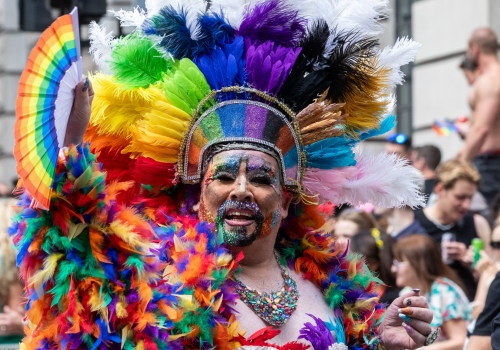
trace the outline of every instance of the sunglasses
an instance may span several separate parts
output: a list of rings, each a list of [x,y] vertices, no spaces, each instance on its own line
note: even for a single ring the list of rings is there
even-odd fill
[[[405,134],[397,133],[396,134],[392,134],[388,136],[386,140],[389,142],[394,142],[398,144],[404,144],[408,139],[408,138]]]
[[[408,261],[399,261],[396,259],[394,259],[393,261],[393,265],[397,270],[400,267],[404,266],[408,264]]]
[[[496,249],[500,249],[500,241],[491,241],[490,244],[491,248]]]

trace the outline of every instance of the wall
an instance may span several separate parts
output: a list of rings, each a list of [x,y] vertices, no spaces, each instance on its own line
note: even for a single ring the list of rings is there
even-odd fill
[[[417,57],[413,72],[413,127],[417,129],[428,127],[436,120],[449,119],[453,120],[462,115],[469,115],[470,111],[467,102],[469,87],[466,80],[458,66],[466,50],[468,37],[474,29],[484,26],[492,26],[500,35],[500,22],[494,16],[500,14],[500,1],[496,0],[421,0],[414,3],[412,9],[412,29],[414,39],[422,43],[422,47]],[[456,134],[440,137],[430,129],[414,132],[414,144],[418,146],[427,143],[433,143],[442,149],[444,159],[453,158],[463,143]]]

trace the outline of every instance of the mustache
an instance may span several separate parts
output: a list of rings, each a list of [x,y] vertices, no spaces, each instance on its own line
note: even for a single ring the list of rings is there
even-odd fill
[[[259,207],[256,203],[252,202],[243,201],[227,200],[220,206],[217,212],[217,219],[222,220],[227,213],[231,210],[235,210],[252,212],[254,216],[256,221],[259,222],[263,221],[264,217]]]

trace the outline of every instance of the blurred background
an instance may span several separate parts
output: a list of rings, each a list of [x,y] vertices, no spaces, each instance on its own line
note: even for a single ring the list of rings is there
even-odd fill
[[[458,66],[466,50],[468,37],[475,28],[490,26],[496,33],[500,33],[500,21],[493,20],[500,17],[500,0],[392,0],[392,13],[386,21],[388,29],[380,39],[383,46],[393,44],[398,36],[411,36],[423,45],[414,64],[406,67],[406,83],[396,91],[398,102],[396,113],[399,121],[396,131],[412,136],[414,146],[431,143],[437,145],[441,150],[444,160],[454,157],[462,142],[455,132],[440,136],[431,129],[435,121],[452,121],[469,114],[467,95],[469,89],[466,79]],[[145,5],[143,0],[0,0],[0,182],[11,185],[15,178],[15,161],[12,154],[14,142],[13,128],[15,117],[15,105],[18,80],[26,62],[27,57],[42,31],[62,12],[67,14],[76,4],[80,9],[84,59],[84,72],[96,69],[88,54],[87,25],[91,20],[96,20],[120,35],[118,21],[108,11]],[[385,138],[363,145],[375,152],[383,150]]]

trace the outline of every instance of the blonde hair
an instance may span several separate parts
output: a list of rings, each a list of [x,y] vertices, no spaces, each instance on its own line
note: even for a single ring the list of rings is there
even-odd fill
[[[438,167],[436,173],[438,181],[443,185],[443,188],[447,190],[453,187],[458,180],[464,180],[479,187],[480,182],[481,178],[479,173],[476,169],[471,163],[461,160],[456,159],[452,159],[445,162]]]

